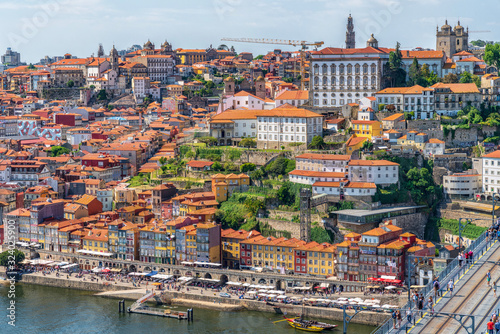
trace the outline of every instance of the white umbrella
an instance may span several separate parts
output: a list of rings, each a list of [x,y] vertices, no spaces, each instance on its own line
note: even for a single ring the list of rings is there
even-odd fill
[[[398,287],[394,286],[390,285],[392,286],[388,286],[384,288],[390,290],[392,289],[396,289]]]

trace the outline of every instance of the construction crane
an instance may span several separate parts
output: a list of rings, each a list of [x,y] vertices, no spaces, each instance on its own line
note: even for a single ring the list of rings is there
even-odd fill
[[[300,46],[300,60],[301,90],[305,90],[305,65],[306,51],[311,45],[316,49],[321,46],[325,43],[323,41],[315,42],[311,42],[296,40],[269,39],[261,38],[222,38],[221,40],[225,41],[229,41],[247,43],[273,44],[280,45],[291,45],[295,47]]]

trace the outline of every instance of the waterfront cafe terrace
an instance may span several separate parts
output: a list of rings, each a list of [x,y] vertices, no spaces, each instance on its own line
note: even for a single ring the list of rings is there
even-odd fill
[[[368,281],[380,283],[391,284],[396,284],[398,285],[402,283],[402,281],[398,279],[397,280],[395,276],[386,276],[382,275],[380,278],[370,277],[369,276]]]

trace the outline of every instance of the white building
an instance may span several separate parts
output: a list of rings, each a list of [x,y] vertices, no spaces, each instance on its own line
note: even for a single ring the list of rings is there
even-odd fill
[[[319,154],[310,153],[306,153],[296,157],[296,170],[309,171],[326,172],[345,173],[347,172],[348,164],[351,159],[350,155]]]
[[[339,172],[320,172],[300,170],[297,169],[289,173],[289,179],[291,182],[309,185],[313,185],[316,182],[324,181],[325,182],[339,182],[347,178],[347,174]]]
[[[379,105],[384,104],[386,110],[389,105],[395,106],[395,111],[414,112],[415,114],[415,119],[429,119],[433,117],[434,111],[434,90],[431,88],[425,88],[418,85],[410,87],[403,87],[387,88],[376,93],[375,95]]]
[[[132,80],[132,89],[134,94],[136,98],[142,99],[143,98],[149,94],[150,86],[150,78],[148,77],[133,77]]]
[[[312,53],[310,67],[310,99],[314,107],[341,107],[350,103],[359,103],[360,99],[371,96],[381,89],[381,84],[384,66],[388,62],[389,58],[390,50],[378,47],[378,42],[373,36],[368,40],[366,48],[343,49],[341,48],[326,48]]]
[[[323,115],[308,110],[284,106],[282,107],[269,110],[264,110],[257,113],[257,129],[258,127],[257,147],[263,149],[279,149],[292,143],[302,143],[309,144],[312,140],[314,136],[322,136],[323,132]]]
[[[424,152],[424,156],[429,157],[431,157],[437,155],[444,155],[445,151],[445,142],[437,139],[435,138],[431,138],[425,143]]]
[[[471,198],[482,190],[482,176],[474,170],[470,170],[463,173],[456,173],[452,175],[447,175],[443,176],[443,183],[444,193],[446,197],[455,199],[456,198]]]
[[[250,137],[255,139],[257,136],[257,111],[249,110],[228,110],[223,112],[212,117],[212,118],[209,122],[209,132],[211,136],[217,139],[219,145],[233,145],[242,138]]]
[[[449,84],[441,83],[437,83],[430,88],[434,88],[435,106],[435,110],[438,114],[448,116],[456,116],[458,111],[469,104],[477,108],[480,108],[482,97],[477,86],[473,83],[453,83]]]
[[[101,202],[103,206],[102,211],[104,212],[113,210],[112,206],[113,200],[113,190],[111,189],[98,189],[97,192],[97,199]]]
[[[350,196],[354,197],[359,196],[372,196],[376,194],[376,186],[374,183],[358,182],[352,182],[349,181],[345,182],[315,182],[312,189],[314,195],[323,194],[338,196]]]
[[[76,128],[68,130],[67,136],[71,145],[78,145],[82,142],[91,139],[92,135],[91,134],[91,130],[86,128]]]
[[[348,165],[349,180],[353,182],[363,182],[374,183],[382,186],[386,186],[398,183],[399,177],[399,164],[384,160],[351,160]]]
[[[436,73],[438,77],[442,77],[442,69],[443,65],[446,61],[446,55],[444,51],[424,50],[417,50],[413,51],[405,50],[401,51],[403,66],[402,64],[402,68],[406,71],[408,77],[410,70],[410,68],[415,58],[417,58],[418,63],[421,68],[424,64],[428,65],[430,71]]]
[[[500,193],[500,150],[497,150],[482,157],[483,162],[482,165],[482,188],[484,193]]]
[[[281,105],[288,104],[298,107],[302,105],[308,101],[309,97],[309,91],[305,90],[285,90],[280,93],[275,99],[275,101],[276,107],[280,107]]]
[[[271,109],[275,107],[275,102],[270,100],[267,102],[265,100],[245,91],[241,91],[235,94],[227,96],[223,96],[222,102],[219,106],[217,114],[230,109],[241,109],[243,108],[251,110],[256,110]]]

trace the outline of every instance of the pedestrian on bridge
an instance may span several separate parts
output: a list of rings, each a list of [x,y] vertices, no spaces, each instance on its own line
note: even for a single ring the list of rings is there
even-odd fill
[[[450,279],[448,283],[448,290],[450,293],[450,297],[454,296],[453,295],[454,284],[453,279]]]
[[[497,298],[496,290],[497,286],[497,282],[495,280],[493,283],[493,290],[495,298]]]
[[[495,325],[491,318],[490,320],[487,324],[487,326],[488,334],[493,334],[493,329],[494,331]]]
[[[429,296],[428,303],[428,307],[431,313],[432,316],[434,312],[434,304],[433,297],[431,296]]]
[[[486,276],[487,276],[487,285],[490,286],[491,277],[491,273],[489,270]]]
[[[409,325],[410,324],[412,323],[412,312],[410,308],[409,307],[406,311],[406,314]]]
[[[436,301],[438,296],[439,296],[440,292],[440,286],[439,282],[437,278],[434,279],[434,285],[433,283],[434,289],[434,293]]]
[[[496,331],[497,334],[500,333],[500,318],[497,318],[497,320],[494,327]]]
[[[420,313],[420,317],[424,316],[423,315],[423,311],[424,299],[423,295],[422,297],[421,295],[418,301],[418,308]]]

